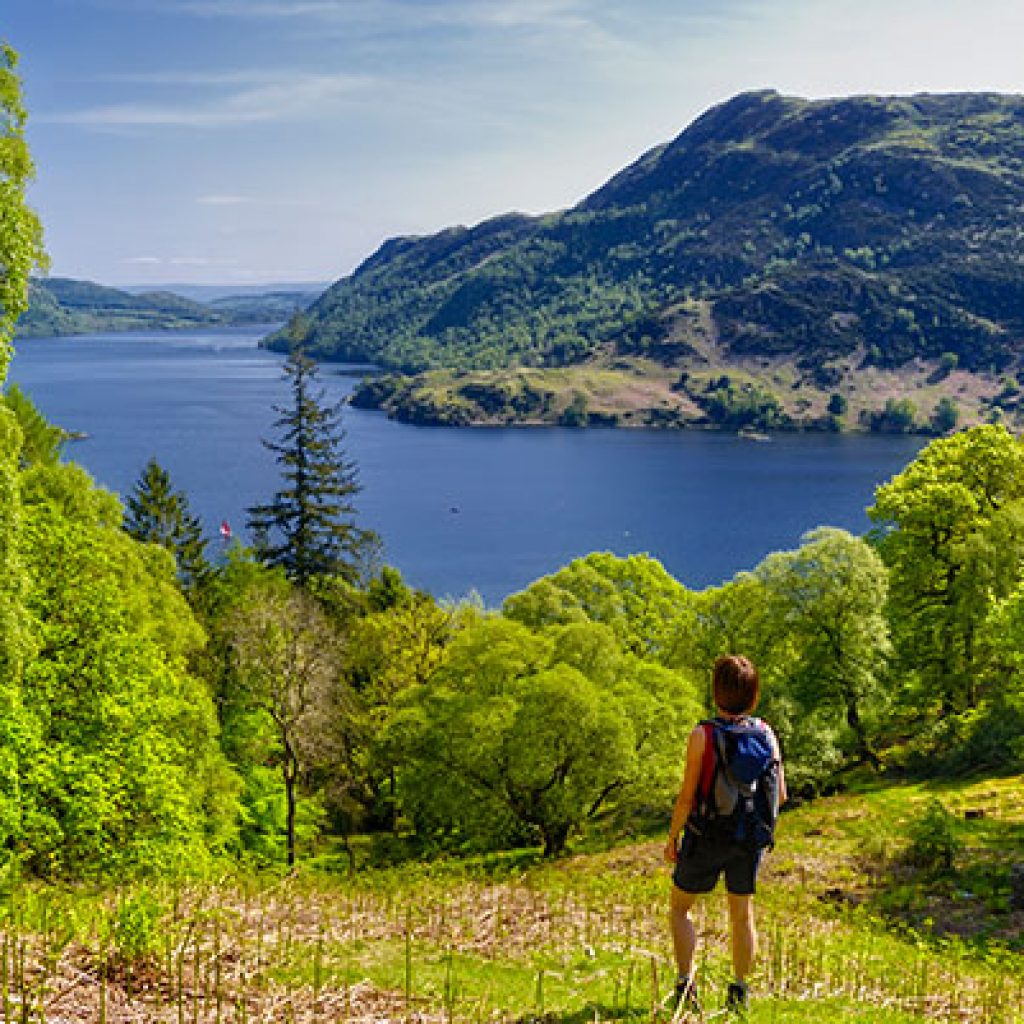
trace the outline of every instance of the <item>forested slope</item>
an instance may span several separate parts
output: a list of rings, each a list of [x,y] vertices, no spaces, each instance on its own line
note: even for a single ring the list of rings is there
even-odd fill
[[[609,358],[649,360],[648,374],[667,367],[685,371],[787,361],[792,364],[791,385],[836,391],[860,369],[898,370],[923,359],[944,374],[955,368],[989,376],[1018,368],[1024,341],[1024,293],[1020,212],[1024,202],[1024,98],[991,94],[920,95],[811,101],[759,91],[742,95],[708,111],[671,142],[650,151],[572,209],[536,218],[512,214],[427,237],[392,239],[269,342],[276,348],[301,343],[316,357],[376,362],[400,372],[575,366]]]
[[[29,306],[17,323],[16,334],[20,337],[47,337],[113,331],[183,329],[253,323],[265,324],[279,322],[301,310],[315,296],[302,291],[280,291],[251,295],[224,296],[207,303],[196,301],[167,290],[136,293],[71,278],[36,278],[29,283]]]

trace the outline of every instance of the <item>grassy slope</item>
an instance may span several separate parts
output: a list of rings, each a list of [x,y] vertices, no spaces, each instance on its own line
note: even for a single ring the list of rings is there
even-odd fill
[[[361,872],[349,881],[314,873],[272,885],[228,883],[191,889],[151,886],[143,894],[21,889],[4,901],[4,977],[11,1020],[19,1000],[47,1006],[47,1019],[127,1021],[544,1020],[572,1022],[649,1019],[672,979],[664,909],[669,884],[655,839],[544,864],[528,853]],[[1007,896],[999,887],[1008,854],[1024,844],[1024,777],[956,785],[871,788],[821,801],[786,814],[758,899],[762,949],[753,985],[752,1022],[845,1020],[895,1023],[929,1019],[983,1022],[1024,1021],[1024,969],[1018,953],[989,935],[1020,943],[1024,915],[1003,912]],[[880,886],[879,858],[897,854],[908,823],[936,793],[958,814],[968,808],[985,811],[985,817],[958,825],[968,846],[955,879]],[[700,976],[709,1009],[719,1007],[729,975],[724,899],[718,894],[702,906]],[[158,928],[139,910],[149,900],[164,914]],[[888,901],[904,924],[883,923],[879,908]],[[971,940],[935,936],[936,928],[972,934]],[[129,956],[133,945],[150,956]]]
[[[936,360],[913,360],[896,369],[860,365],[859,356],[834,361],[843,378],[834,386],[818,386],[789,356],[734,357],[707,341],[687,360],[687,384],[679,387],[680,369],[646,356],[619,356],[605,349],[580,366],[547,369],[539,368],[465,372],[435,371],[419,375],[398,400],[386,401],[378,406],[397,419],[443,424],[448,410],[463,410],[464,422],[474,425],[556,425],[576,398],[583,396],[591,422],[621,426],[706,426],[708,420],[697,399],[710,383],[724,373],[739,386],[748,385],[767,390],[778,399],[780,407],[797,428],[814,426],[826,418],[830,396],[836,392],[846,399],[847,409],[836,426],[845,431],[866,430],[865,417],[882,409],[888,399],[910,398],[916,409],[916,428],[927,428],[942,397],[954,399],[959,413],[958,428],[1002,418],[1013,429],[1024,427],[1024,412],[1016,405],[1017,382],[1003,375],[958,370],[942,373]],[[490,410],[472,397],[481,387],[515,393],[524,382],[545,396],[544,407],[522,414],[511,408]]]

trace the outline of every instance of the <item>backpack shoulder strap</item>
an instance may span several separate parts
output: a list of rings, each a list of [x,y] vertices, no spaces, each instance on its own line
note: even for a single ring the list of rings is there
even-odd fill
[[[704,721],[700,724],[704,732],[704,747],[702,759],[702,768],[698,791],[702,802],[706,801],[711,789],[714,772],[715,750],[715,724],[711,721]]]

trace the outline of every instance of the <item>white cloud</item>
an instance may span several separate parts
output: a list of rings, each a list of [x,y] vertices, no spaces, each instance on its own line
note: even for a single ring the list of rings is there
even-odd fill
[[[135,266],[148,266],[152,267],[163,266],[186,267],[234,267],[240,262],[233,258],[219,258],[200,256],[174,256],[168,257],[146,256],[134,256],[121,259],[119,263]]]
[[[336,16],[354,8],[344,0],[248,0],[181,0],[168,5],[172,10],[205,17],[228,17],[250,19],[268,19]]]
[[[1017,0],[842,0],[788,0],[785,16],[762,17],[756,37],[743,39],[741,51],[728,62],[733,83],[745,72],[743,85],[770,85],[784,91],[812,97],[849,95],[855,93],[903,94],[924,91],[1020,91],[1024,81],[1019,41],[1024,30],[1024,6]]]
[[[665,17],[665,11],[637,10],[624,14],[615,2],[587,0],[163,0],[162,9],[200,17],[251,21],[272,20],[314,26],[317,34],[334,29],[342,31],[349,42],[358,41],[361,32],[376,43],[383,37],[412,37],[425,30],[435,29],[498,36],[513,33],[520,38],[525,34],[548,45],[554,36],[575,46],[610,52],[627,44],[627,38],[643,26],[648,18]],[[672,15],[700,20],[707,16],[702,2],[681,5]]]
[[[166,261],[169,265],[179,267],[226,267],[236,265],[239,261],[235,259],[214,258],[198,256],[176,256],[170,258]]]
[[[256,203],[256,200],[251,197],[239,195],[223,194],[211,194],[199,196],[195,199],[197,204],[207,206],[223,206],[227,207],[234,206],[251,205]]]
[[[372,24],[393,23],[400,20],[410,27],[423,24],[490,24],[503,26],[526,24],[550,24],[569,14],[580,14],[587,5],[580,0],[495,0],[172,0],[162,9],[209,18],[232,18],[248,20],[314,20]]]
[[[250,86],[271,85],[304,72],[286,68],[275,70],[264,68],[240,69],[229,70],[167,70],[100,73],[90,77],[91,81],[106,83],[161,86],[205,87],[210,86]]]
[[[326,105],[352,99],[364,91],[372,81],[367,77],[345,73],[325,74],[297,73],[278,77],[263,84],[235,91],[221,97],[189,103],[119,103],[54,114],[36,116],[36,121],[93,126],[154,126],[217,127],[286,120],[321,114]]]

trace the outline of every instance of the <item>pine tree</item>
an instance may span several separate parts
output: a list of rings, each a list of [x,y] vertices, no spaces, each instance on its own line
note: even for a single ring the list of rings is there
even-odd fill
[[[136,484],[132,495],[127,498],[124,526],[127,533],[139,540],[159,544],[171,552],[174,556],[180,582],[184,591],[190,594],[209,572],[209,566],[205,554],[206,543],[199,520],[189,510],[187,498],[184,493],[173,489],[168,472],[151,457]]]
[[[379,541],[375,533],[356,527],[354,498],[360,490],[355,463],[346,458],[343,447],[345,435],[341,423],[341,403],[325,406],[322,392],[316,388],[316,363],[300,353],[293,352],[285,363],[284,374],[290,385],[292,398],[290,406],[273,406],[279,416],[274,425],[279,432],[280,441],[262,441],[280,465],[283,484],[270,503],[249,507],[248,526],[260,557],[268,565],[282,567],[289,578],[303,587],[316,577],[334,575],[352,583],[359,579]]]

